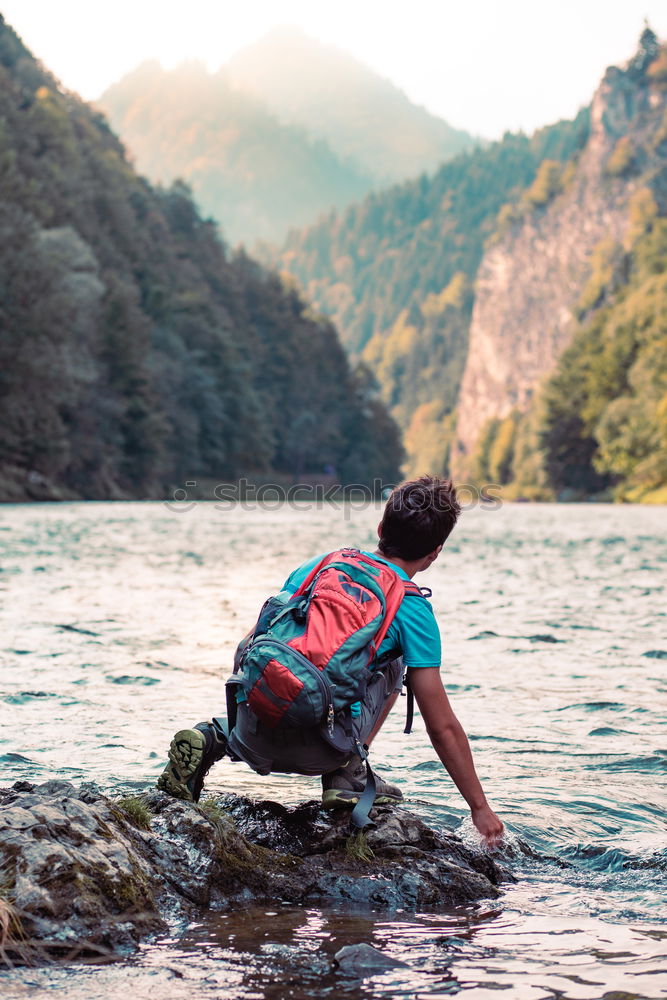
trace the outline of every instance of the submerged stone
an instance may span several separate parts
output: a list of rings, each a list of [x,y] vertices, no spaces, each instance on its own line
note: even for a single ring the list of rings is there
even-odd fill
[[[22,782],[0,793],[0,869],[4,873],[2,894],[13,908],[14,943],[5,948],[10,961],[33,960],[55,953],[71,956],[128,952],[144,938],[166,930],[178,931],[205,908],[225,909],[241,902],[352,903],[367,909],[402,910],[457,904],[497,896],[504,873],[489,856],[468,847],[452,833],[432,829],[408,809],[379,806],[373,812],[373,825],[360,836],[351,837],[349,812],[325,813],[315,801],[289,808],[277,803],[228,794],[193,806],[153,789],[134,799],[114,800],[89,783],[78,789],[66,781],[51,781],[35,786]]]
[[[359,978],[365,978],[382,973],[391,968],[402,967],[408,968],[406,964],[386,954],[373,946],[366,943],[360,943],[342,947],[334,956],[337,969],[344,975]]]

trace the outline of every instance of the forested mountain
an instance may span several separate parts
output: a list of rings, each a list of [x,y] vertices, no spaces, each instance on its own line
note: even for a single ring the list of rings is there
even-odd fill
[[[327,142],[337,154],[349,159],[379,187],[436,169],[441,163],[476,144],[470,133],[453,128],[446,122],[411,102],[400,89],[343,51],[317,41],[292,27],[274,28],[265,38],[243,50],[231,59],[226,67],[232,80],[245,91],[261,98],[282,121],[301,126]]]
[[[298,295],[242,253],[231,257],[219,240],[214,223],[202,220],[185,186],[156,190],[134,172],[105,118],[64,89],[39,65],[0,16],[0,499],[161,497],[190,480],[300,474],[334,465],[343,482],[394,481],[401,455],[397,432],[364,370],[352,373],[332,324],[314,316]]]
[[[661,222],[667,211],[667,54],[647,27],[635,56],[624,69],[609,68],[590,106],[572,122],[561,122],[530,137],[506,135],[501,142],[468,153],[445,165],[433,176],[399,185],[289,237],[281,252],[264,247],[263,256],[297,279],[319,308],[334,318],[351,353],[361,355],[378,375],[384,397],[404,430],[410,470],[453,468],[458,477],[499,482],[511,493],[540,497],[583,495],[605,488],[620,496],[659,496],[665,477],[662,437],[664,398],[664,313],[658,276],[665,264]],[[554,381],[540,388],[555,368]]]
[[[405,433],[411,469],[444,465],[459,388],[467,354],[474,281],[487,239],[494,233],[499,210],[534,181],[542,160],[566,161],[585,144],[588,134],[588,110],[584,111],[572,122],[562,122],[528,136],[506,134],[502,141],[465,153],[441,167],[432,178],[422,177],[367,197],[363,202],[290,236],[280,252],[265,245],[261,250],[263,257],[298,280],[306,295],[334,320],[350,353],[363,357],[377,375],[385,399]]]
[[[167,72],[157,62],[147,62],[112,86],[97,101],[128,148],[136,168],[153,182],[168,184],[179,178],[190,184],[200,208],[220,223],[225,239],[234,244],[242,242],[249,246],[256,238],[282,240],[290,227],[304,225],[322,213],[360,198],[372,188],[374,178],[337,155],[325,142],[309,135],[300,127],[279,122],[263,103],[233,87],[224,69],[212,75],[199,63],[187,63]]]
[[[367,196],[361,203],[290,235],[281,251],[262,247],[263,256],[295,276],[314,303],[335,319],[347,348],[359,353],[376,333],[385,335],[404,309],[418,308],[428,294],[440,294],[459,271],[473,279],[487,238],[494,232],[499,209],[532,182],[542,159],[567,160],[585,143],[588,132],[588,112],[583,110],[574,122],[561,122],[531,136],[506,134],[503,140],[464,154],[442,166],[432,178],[424,176]]]

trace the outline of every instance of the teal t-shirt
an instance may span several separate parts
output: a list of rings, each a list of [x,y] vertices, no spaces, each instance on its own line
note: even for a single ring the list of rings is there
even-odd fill
[[[405,666],[411,668],[439,668],[441,663],[441,647],[440,634],[432,607],[429,601],[416,596],[406,596],[399,607],[385,639],[380,648],[378,656],[397,648],[401,648]],[[293,594],[324,555],[320,555],[299,566],[288,578],[283,589]],[[373,553],[365,552],[363,554],[390,567],[404,580],[410,580],[404,570],[387,560]]]

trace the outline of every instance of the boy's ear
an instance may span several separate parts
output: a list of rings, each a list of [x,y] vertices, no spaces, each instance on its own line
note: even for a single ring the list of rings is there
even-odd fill
[[[427,561],[427,565],[430,565],[437,559],[443,548],[443,543],[426,556],[425,559]]]

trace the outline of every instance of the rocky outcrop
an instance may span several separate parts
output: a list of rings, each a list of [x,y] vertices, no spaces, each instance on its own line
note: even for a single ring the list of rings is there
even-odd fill
[[[409,909],[455,904],[499,895],[498,883],[509,876],[489,856],[471,849],[452,833],[433,830],[408,809],[375,808],[373,826],[360,838],[350,836],[349,816],[324,813],[314,801],[290,809],[272,801],[257,802],[229,794],[196,807],[152,790],[135,799],[114,801],[90,784],[77,789],[66,781],[51,781],[35,787],[23,781],[0,793],[0,900],[8,901],[13,942],[4,946],[9,960],[34,960],[54,954],[76,956],[87,953],[128,953],[145,937],[183,926],[204,908],[224,909],[240,901],[267,900],[301,904],[351,902],[373,909]]]
[[[545,203],[533,206],[524,198],[516,219],[485,253],[476,278],[476,294],[470,332],[468,356],[460,391],[453,465],[457,476],[466,475],[466,461],[488,419],[505,417],[515,408],[525,412],[541,379],[551,371],[573,334],[582,293],[589,277],[593,252],[604,241],[621,244],[627,232],[631,197],[660,163],[661,154],[653,141],[664,115],[666,92],[637,70],[636,58],[625,71],[610,67],[592,101],[590,137],[577,162],[562,174],[562,190],[549,200],[550,192],[546,192]],[[628,163],[623,164],[618,140],[627,143]],[[616,152],[616,163],[610,170],[610,159]]]

